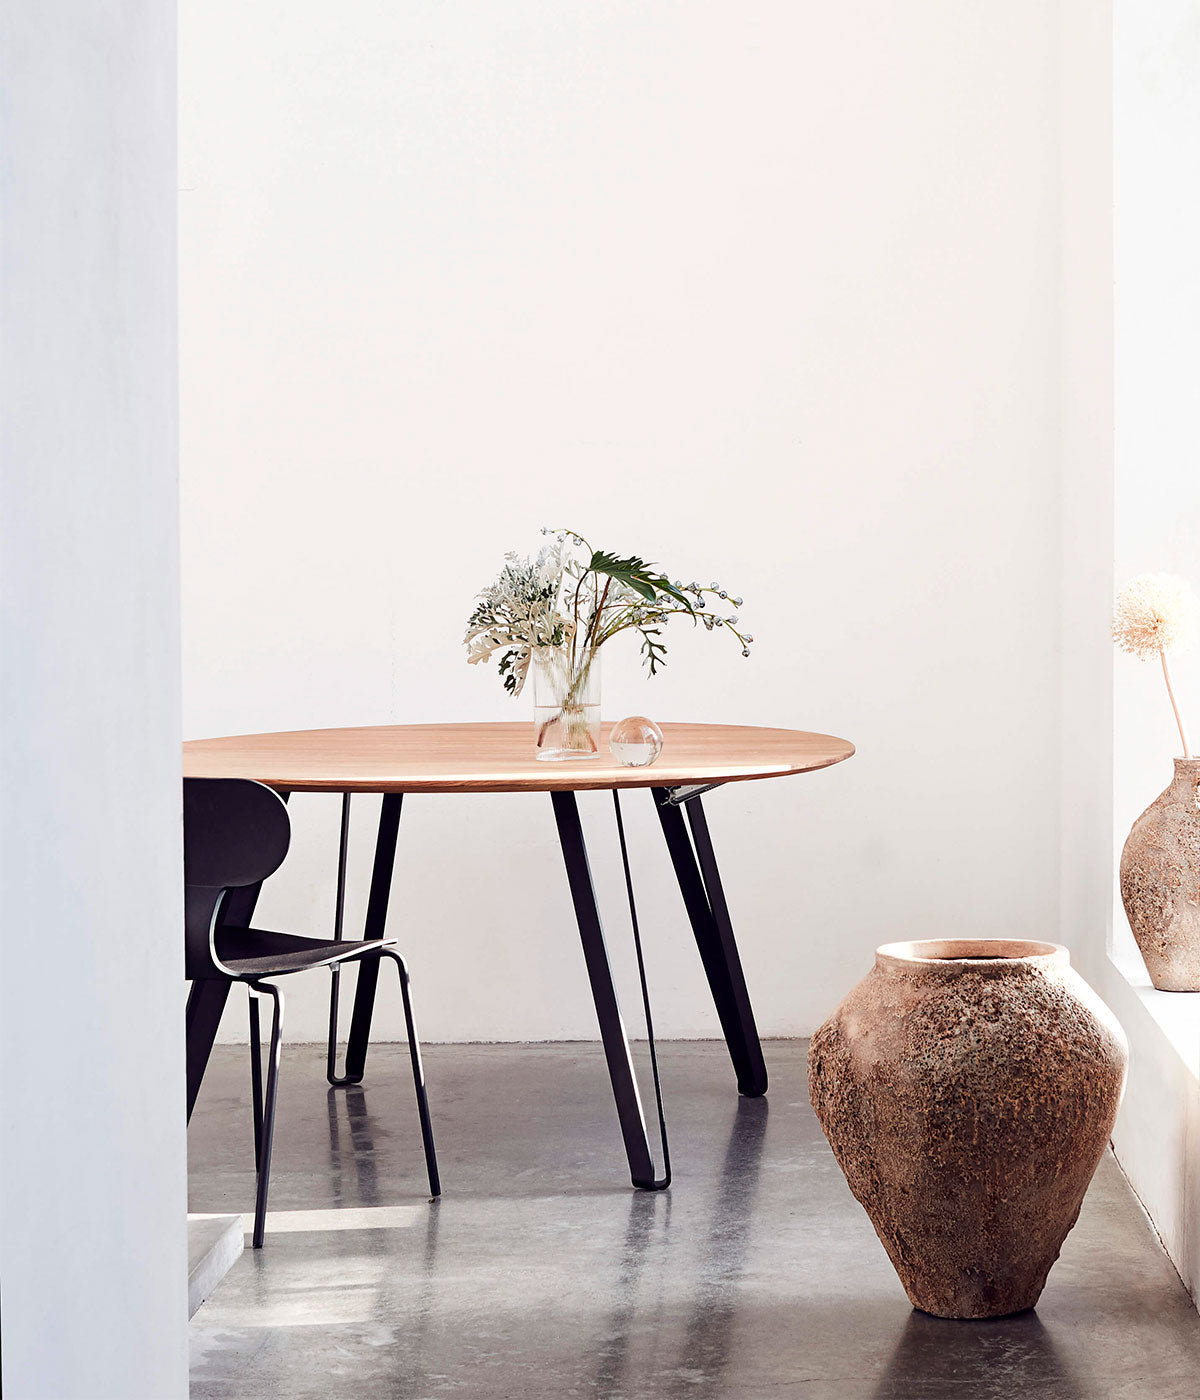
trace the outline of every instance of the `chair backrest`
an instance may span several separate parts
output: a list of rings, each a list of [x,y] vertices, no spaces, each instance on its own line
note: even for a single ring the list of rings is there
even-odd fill
[[[214,933],[227,890],[258,883],[274,872],[283,861],[290,843],[290,823],[286,806],[276,791],[249,779],[184,779],[185,975],[190,979],[228,975],[215,953]]]

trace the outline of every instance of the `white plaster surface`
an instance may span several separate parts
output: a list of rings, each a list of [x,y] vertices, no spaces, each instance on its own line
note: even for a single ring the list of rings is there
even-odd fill
[[[619,642],[604,659],[606,714],[790,725],[845,734],[860,750],[849,764],[808,778],[735,787],[705,799],[761,1025],[768,1034],[809,1033],[864,971],[878,942],[936,934],[1044,936],[1056,926],[1058,894],[1058,130],[1056,6],[1030,0],[992,6],[946,1],[669,6],[542,0],[469,7],[365,1],[350,13],[313,0],[183,3],[181,178],[185,732],[190,736],[331,724],[526,717],[490,674],[466,666],[460,636],[473,596],[511,548],[536,548],[540,525],[561,523],[741,592],[757,655],[745,663],[723,637],[676,632],[666,673],[651,683]],[[595,1026],[548,802],[534,798],[413,798],[402,819],[394,925],[410,953],[424,1035],[440,1040],[594,1037]],[[627,805],[659,1031],[676,1037],[716,1034],[716,1021],[647,798]],[[332,912],[337,800],[301,795],[294,800],[295,849],[260,909],[275,926],[326,932]],[[607,798],[582,803],[598,881],[630,1013],[636,983]],[[289,1036],[323,1035],[326,979],[303,978],[289,997]],[[372,813],[363,801],[353,840],[350,929],[362,920]],[[400,1007],[383,989],[378,1034],[401,1036]],[[224,1034],[245,1034],[239,1003]]]
[[[8,0],[0,9],[0,387],[3,473],[0,477],[0,875],[4,949],[0,999],[0,1273],[3,1289],[3,1392],[7,1400],[168,1400],[186,1396],[186,1198],[182,1021],[176,314],[175,7],[132,0],[84,6],[64,0]]]

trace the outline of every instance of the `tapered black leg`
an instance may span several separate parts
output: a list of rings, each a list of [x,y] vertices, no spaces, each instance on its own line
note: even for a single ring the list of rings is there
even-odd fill
[[[650,997],[635,897],[619,791],[613,788],[612,793],[615,818],[627,895],[633,939],[639,974],[656,1105],[659,1123],[663,1162],[663,1174],[653,1182],[652,1190],[665,1190],[670,1186],[672,1179],[668,1135],[654,1031]]]
[[[668,789],[653,789],[656,808],[738,1081],[739,1092],[751,1098],[765,1094],[768,1082],[766,1068],[727,905],[700,798],[695,796],[685,803],[692,832],[690,840],[681,808],[667,801]]]
[[[261,1167],[263,1112],[261,1057],[261,1035],[257,994],[252,991],[248,991],[249,1012],[253,1123],[254,1131],[254,1156],[256,1171]]]
[[[186,1112],[189,1123],[227,999],[230,983],[226,980],[216,978],[193,981],[188,996],[185,1016],[187,1097]]]
[[[252,1248],[262,1248],[264,1239],[281,1051],[283,999],[279,989],[268,983],[251,983],[254,990],[271,997],[274,1003],[265,1100],[257,1174],[255,1217],[252,1238]]]
[[[655,1172],[629,1046],[614,986],[574,792],[553,792],[552,799],[574,907],[633,1184],[644,1189],[656,1189]]]
[[[384,936],[402,805],[402,794],[385,794],[382,799],[372,876],[363,939],[378,939]],[[360,1083],[364,1073],[379,970],[379,957],[370,955],[360,960],[346,1059],[346,1074],[340,1082],[349,1084]]]

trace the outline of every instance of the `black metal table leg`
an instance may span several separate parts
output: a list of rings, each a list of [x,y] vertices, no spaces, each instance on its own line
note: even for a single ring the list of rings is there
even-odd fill
[[[735,1071],[740,1094],[758,1098],[767,1091],[767,1073],[734,933],[702,805],[698,795],[685,803],[691,828],[691,840],[680,807],[669,802],[669,789],[655,788],[653,792],[657,811]]]
[[[384,937],[402,804],[402,793],[386,793],[382,799],[374,860],[363,939],[378,939]],[[363,1078],[380,963],[379,956],[368,956],[360,961],[346,1057],[346,1072],[340,1083],[357,1084]]]
[[[615,787],[612,791],[615,818],[630,915],[631,929],[637,962],[659,1126],[663,1160],[663,1174],[646,1189],[665,1190],[671,1185],[672,1177],[668,1136],[653,1024],[650,996],[624,825],[619,791]]]
[[[644,1189],[658,1189],[638,1086],[611,971],[574,792],[552,792],[552,801],[586,964],[633,1184]]]

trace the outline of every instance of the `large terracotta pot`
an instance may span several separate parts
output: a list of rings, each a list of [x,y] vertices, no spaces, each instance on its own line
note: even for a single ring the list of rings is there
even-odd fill
[[[1128,920],[1154,986],[1165,991],[1200,991],[1200,759],[1176,758],[1174,781],[1136,821],[1125,843],[1120,864],[1121,895]]]
[[[940,940],[886,945],[877,951],[874,967],[812,1038],[809,1056],[810,1095],[818,1117],[853,1193],[864,1206],[914,1306],[944,1318],[983,1318],[1021,1311],[1035,1305],[1109,1139],[1125,1080],[1126,1040],[1115,1018],[1070,966],[1067,950],[1054,944],[1013,940]]]

